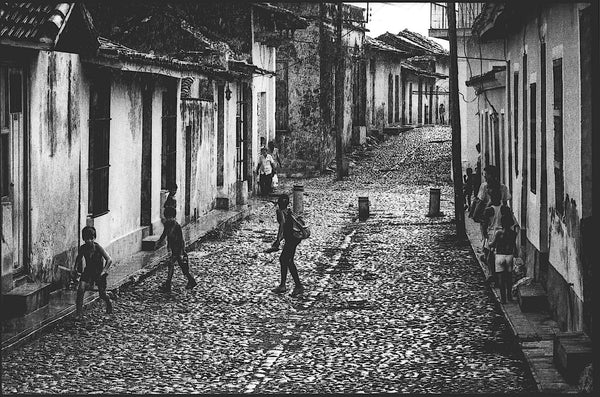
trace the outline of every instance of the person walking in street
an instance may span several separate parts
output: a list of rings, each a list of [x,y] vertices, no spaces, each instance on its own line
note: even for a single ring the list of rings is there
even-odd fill
[[[276,239],[271,248],[271,252],[278,249],[282,239],[284,240],[284,245],[279,259],[280,263],[281,278],[280,285],[271,291],[278,294],[286,291],[286,284],[288,269],[291,274],[295,284],[291,296],[296,296],[304,293],[304,287],[300,281],[297,269],[294,260],[296,249],[301,240],[295,237],[293,233],[293,222],[291,210],[288,208],[289,202],[289,195],[283,194],[278,197],[276,214],[279,225],[278,231]]]
[[[259,187],[261,196],[266,196],[270,194],[272,185],[273,169],[274,162],[272,157],[267,151],[267,147],[261,147],[261,154],[258,161],[256,172],[259,176]]]
[[[176,215],[176,210],[172,207],[168,207],[164,209],[165,219],[165,226],[162,234],[157,242],[157,246],[163,243],[166,237],[168,243],[167,248],[171,251],[171,255],[168,261],[168,273],[166,281],[158,288],[162,292],[170,292],[172,279],[174,271],[174,264],[177,262],[188,281],[186,289],[193,289],[197,284],[189,269],[189,263],[187,254],[185,251],[185,243],[181,227],[175,219]]]
[[[491,282],[494,278],[495,272],[494,264],[495,262],[494,253],[489,246],[493,243],[493,239],[496,235],[496,232],[502,229],[502,226],[500,222],[502,206],[500,201],[501,195],[500,190],[495,186],[490,188],[490,203],[485,210],[483,215],[482,230],[484,241],[483,247],[484,249],[484,256],[489,272],[486,282]]]
[[[91,288],[96,284],[101,299],[105,301],[106,305],[106,313],[111,314],[113,310],[112,302],[106,293],[108,271],[112,265],[112,260],[102,246],[94,241],[97,237],[96,229],[91,226],[85,226],[82,230],[82,237],[84,244],[79,247],[75,262],[75,267],[80,281],[78,285],[76,299],[76,317],[81,320],[83,313],[83,300],[86,289]]]
[[[272,157],[274,162],[272,182],[271,190],[273,191],[278,186],[279,182],[278,172],[281,167],[281,161],[280,157],[279,150],[275,145],[274,140],[270,140],[268,144],[268,152]]]
[[[169,188],[169,192],[167,197],[163,206],[163,208],[171,207],[176,209],[177,203],[175,196],[177,192],[178,188],[177,184],[174,184]]]
[[[477,197],[481,200],[489,203],[490,199],[489,193],[492,189],[499,188],[501,195],[501,201],[504,206],[508,206],[508,201],[512,198],[507,186],[500,182],[498,173],[498,169],[493,165],[488,165],[485,169],[485,182],[482,183],[479,188]]]
[[[443,126],[444,125],[446,124],[445,119],[445,107],[443,103],[440,103],[439,108],[440,122]]]
[[[513,228],[513,220],[510,212],[506,211],[501,216],[501,229],[496,231],[494,237],[489,246],[495,253],[495,270],[496,276],[499,281],[499,285],[501,298],[501,303],[505,304],[507,300],[512,301],[511,291],[512,289],[512,273],[514,256],[516,256],[517,246],[517,233]]]
[[[463,180],[464,184],[463,188],[463,192],[465,203],[465,210],[471,207],[471,198],[473,190],[473,181],[474,177],[472,168],[468,167],[466,170],[466,175],[463,176]]]

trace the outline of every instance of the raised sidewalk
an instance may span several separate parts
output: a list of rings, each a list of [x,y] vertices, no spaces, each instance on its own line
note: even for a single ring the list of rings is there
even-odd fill
[[[517,300],[509,301],[503,305],[500,301],[500,292],[498,288],[491,288],[523,352],[539,391],[543,393],[579,393],[578,386],[568,384],[553,364],[553,338],[560,330],[557,324],[551,317],[548,311],[522,313]],[[465,223],[467,235],[477,259],[485,275],[489,274],[486,264],[479,257],[483,253],[482,240],[479,225],[465,214]]]
[[[4,353],[21,345],[35,338],[48,329],[75,312],[75,303],[76,291],[60,289],[51,293],[49,304],[25,316],[2,321],[1,340],[1,351]],[[168,255],[166,244],[153,251],[138,251],[131,256],[114,264],[107,279],[109,291],[121,288],[145,278],[154,273]],[[183,232],[188,251],[195,249],[201,238],[211,231],[219,229],[246,218],[257,204],[256,199],[250,199],[246,205],[239,205],[228,210],[214,210],[183,227]],[[98,293],[93,291],[86,291],[84,298],[84,306],[98,299]]]

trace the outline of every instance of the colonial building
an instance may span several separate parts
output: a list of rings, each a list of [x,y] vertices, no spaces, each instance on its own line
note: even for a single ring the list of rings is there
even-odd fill
[[[284,158],[284,167],[297,171],[304,170],[312,171],[326,168],[335,158],[335,87],[336,53],[335,20],[337,13],[335,3],[283,3],[279,5],[305,18],[309,24],[307,28],[296,33],[294,39],[278,48],[277,57],[277,104],[276,117],[277,139]],[[366,65],[363,52],[365,33],[364,9],[344,3],[342,11],[343,23],[342,32],[345,71],[343,129],[342,139],[344,148],[354,142],[364,141],[366,134]]]
[[[481,100],[482,111],[500,116],[500,120],[489,127],[486,117],[482,119],[484,126],[480,135],[490,162],[502,169],[502,180],[510,187],[513,198],[511,204],[521,231],[521,255],[525,260],[529,276],[534,277],[545,288],[551,309],[562,330],[592,332],[591,235],[592,203],[592,130],[596,119],[592,105],[592,83],[595,79],[591,58],[597,53],[597,38],[591,35],[597,25],[597,16],[589,3],[533,3],[526,5],[486,3],[473,25],[473,32],[479,39],[481,47],[503,45],[505,53],[504,63],[478,77],[481,88],[477,96],[494,96],[485,106]]]
[[[447,108],[447,91],[440,91],[440,82],[444,82],[447,76],[436,72],[435,57],[426,55],[416,56],[407,49],[401,49],[377,39],[367,37],[365,51],[368,65],[367,82],[367,124],[370,130],[375,129],[380,130],[418,124],[433,124],[439,122],[438,108],[442,102]]]
[[[92,15],[82,3],[49,4],[10,3],[0,6],[1,163],[0,182],[2,189],[2,294],[31,281],[39,289],[60,289],[67,275],[61,268],[72,269],[83,225],[95,225],[99,241],[117,262],[141,249],[143,239],[162,232],[161,211],[167,190],[176,184],[178,220],[184,224],[213,209],[229,207],[245,201],[254,184],[253,172],[258,150],[259,125],[267,137],[274,137],[275,46],[270,40],[286,38],[290,29],[304,25],[293,14],[269,5],[254,5],[237,13],[247,22],[239,36],[229,30],[230,46],[189,14],[190,23],[178,9],[155,4],[136,10],[127,5],[118,14],[130,22],[108,17],[114,9],[103,6]],[[247,51],[240,57],[239,45]],[[101,37],[99,30],[112,37]]]

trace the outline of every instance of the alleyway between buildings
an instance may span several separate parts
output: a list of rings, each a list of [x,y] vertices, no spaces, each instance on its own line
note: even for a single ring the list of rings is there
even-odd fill
[[[468,242],[454,238],[452,191],[450,180],[450,129],[427,127],[406,132],[352,155],[351,177],[338,183],[332,173],[310,179],[284,179],[280,190],[291,191],[292,184],[304,185],[304,212],[313,236],[300,244],[295,260],[307,291],[299,298],[271,293],[279,278],[278,253],[263,253],[276,236],[275,206],[265,200],[248,219],[233,229],[205,239],[198,250],[190,254],[191,269],[199,284],[193,291],[184,290],[185,280],[176,268],[172,295],[158,294],[157,287],[167,276],[164,268],[138,284],[132,285],[116,296],[114,315],[104,315],[102,301],[87,308],[84,322],[65,321],[50,332],[2,357],[2,393],[70,393],[113,392],[148,393],[293,392],[297,393],[368,392],[481,393],[535,391],[535,385],[508,326],[492,296]],[[430,187],[441,187],[443,218],[426,218]],[[365,223],[357,220],[358,196],[369,196],[371,216]]]

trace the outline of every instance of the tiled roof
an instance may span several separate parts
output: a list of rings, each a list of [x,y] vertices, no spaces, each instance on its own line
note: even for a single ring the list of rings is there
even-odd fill
[[[54,43],[58,34],[65,24],[70,12],[73,7],[73,3],[22,3],[0,2],[0,40],[25,41],[36,43]]]
[[[164,55],[159,55],[141,52],[110,40],[103,37],[99,37],[100,46],[97,57],[107,59],[127,61],[144,64],[164,67],[175,70],[193,71],[208,75],[211,75],[228,78],[233,78],[246,77],[247,73],[226,70],[196,62],[191,62],[174,58]]]
[[[418,33],[407,30],[409,29],[405,29],[397,34],[398,36],[402,36],[410,40],[418,45],[423,48],[432,53],[440,55],[448,55],[448,52],[439,44]]]
[[[403,69],[407,69],[413,71],[415,74],[424,76],[429,77],[433,77],[437,78],[442,79],[448,78],[448,76],[438,73],[429,71],[418,67],[414,65],[410,64],[406,62],[401,62],[401,65]]]
[[[387,52],[393,53],[401,55],[408,55],[408,52],[398,49],[379,40],[365,35],[365,45],[372,49]]]
[[[290,11],[284,8],[268,3],[252,3],[253,6],[263,9],[263,10],[271,12],[274,18],[281,23],[282,23],[284,28],[291,29],[302,29],[307,27],[308,23],[306,19],[297,15]]]

